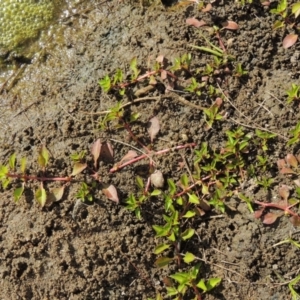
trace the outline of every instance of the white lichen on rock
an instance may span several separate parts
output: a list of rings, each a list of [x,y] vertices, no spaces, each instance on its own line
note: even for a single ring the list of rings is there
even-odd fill
[[[29,39],[33,39],[37,37],[40,30],[47,26],[53,17],[54,9],[53,0],[0,0],[0,48],[11,50],[20,45]]]

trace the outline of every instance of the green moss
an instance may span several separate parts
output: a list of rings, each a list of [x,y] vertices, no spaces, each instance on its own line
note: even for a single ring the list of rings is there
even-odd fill
[[[53,17],[54,11],[53,0],[1,0],[0,13],[0,48],[10,51],[22,44],[27,40],[36,38],[40,30],[46,27],[50,22]]]

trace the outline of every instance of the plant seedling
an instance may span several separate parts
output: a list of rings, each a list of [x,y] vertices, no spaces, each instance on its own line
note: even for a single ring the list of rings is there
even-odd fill
[[[289,188],[285,185],[284,185],[279,188],[279,194],[281,198],[281,200],[277,203],[266,203],[258,201],[255,201],[255,203],[260,205],[260,209],[256,211],[255,212],[254,214],[255,218],[260,218],[264,224],[265,224],[269,225],[274,223],[277,219],[279,217],[283,215],[290,215],[290,222],[295,226],[300,226],[300,215],[292,210],[293,207],[297,205],[300,201],[297,199],[289,199],[289,193],[290,195]],[[278,214],[271,212],[264,213],[266,209],[273,209],[271,208],[278,209],[284,212],[280,213],[282,214]]]
[[[198,300],[202,299],[201,295],[200,290],[205,293],[210,291],[216,287],[222,280],[219,278],[211,278],[207,280],[202,279],[198,279],[200,268],[200,263],[191,268],[189,272],[178,272],[174,274],[169,276],[171,278],[178,284],[174,286],[173,282],[168,280],[167,293],[168,296],[176,296],[177,300],[183,299],[184,296],[187,292],[188,288],[192,288],[196,297],[194,299]],[[189,255],[191,259],[191,255],[187,254],[185,255],[186,259]]]
[[[18,182],[22,182],[21,186],[16,188],[13,193],[15,202],[19,201],[24,191],[26,183],[29,181],[38,182],[38,187],[35,193],[35,198],[42,208],[48,202],[59,201],[63,197],[65,186],[75,181],[74,177],[86,170],[88,170],[89,174],[94,180],[90,187],[84,180],[82,183],[80,189],[77,194],[78,199],[91,201],[93,200],[92,191],[97,187],[96,182],[101,183],[97,170],[98,168],[98,160],[100,156],[102,147],[108,147],[106,143],[102,143],[98,139],[92,146],[91,152],[93,159],[93,167],[89,167],[85,161],[85,151],[78,153],[72,154],[71,158],[74,163],[72,173],[68,176],[63,177],[47,176],[47,170],[46,168],[49,162],[49,153],[47,149],[44,145],[41,146],[38,152],[37,162],[41,169],[41,175],[30,175],[26,174],[26,158],[22,158],[20,161],[20,172],[16,172],[16,155],[12,154],[7,165],[0,165],[0,178],[3,188],[7,188],[9,184],[14,184],[13,179]],[[64,183],[60,188],[45,189],[45,183],[47,182],[62,182]],[[116,202],[119,202],[116,193],[112,197],[110,192],[108,198]],[[104,194],[108,195],[107,189],[103,189]],[[109,193],[112,189],[110,186]]]
[[[300,138],[300,122],[298,122],[293,130],[290,131],[290,133],[292,136],[292,138],[288,141],[287,145],[292,145],[299,142]]]
[[[290,103],[294,101],[300,100],[300,85],[292,84],[292,85],[291,89],[287,91],[288,98],[287,99],[287,103]]]

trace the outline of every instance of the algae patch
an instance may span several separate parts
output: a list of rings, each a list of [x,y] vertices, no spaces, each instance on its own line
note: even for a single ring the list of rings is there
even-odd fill
[[[10,51],[23,44],[28,40],[36,38],[38,35],[40,30],[46,27],[52,19],[54,14],[54,6],[52,0],[1,0],[0,11],[0,48],[5,51]]]

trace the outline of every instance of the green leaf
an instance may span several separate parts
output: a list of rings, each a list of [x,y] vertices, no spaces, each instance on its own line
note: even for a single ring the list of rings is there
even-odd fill
[[[113,81],[113,85],[118,84],[116,83],[121,83],[123,80],[123,73],[121,69],[117,69],[116,73],[115,73]]]
[[[152,226],[156,233],[156,237],[158,237],[167,236],[169,233],[170,229],[170,225],[168,226],[164,226],[154,225]]]
[[[190,272],[192,279],[196,279],[200,269],[200,263],[197,263],[191,270]]]
[[[183,215],[183,218],[189,218],[194,217],[196,213],[194,212],[196,211],[188,211],[184,214],[186,215]]]
[[[209,193],[208,186],[207,186],[203,184],[202,187],[202,194],[204,195],[208,195]]]
[[[46,145],[42,145],[40,149],[39,148],[38,161],[39,165],[43,168],[45,168],[47,166],[49,159],[49,153],[46,147],[44,146]]]
[[[180,272],[173,274],[169,276],[171,278],[178,282],[180,284],[185,284],[189,282],[189,277],[190,277],[188,273]]]
[[[37,201],[43,208],[45,204],[46,202],[46,198],[47,198],[45,189],[42,187],[41,187],[36,191],[35,196]]]
[[[26,157],[24,157],[22,158],[21,159],[20,163],[21,167],[20,168],[22,173],[25,173],[27,161]]]
[[[205,284],[205,283],[204,279],[201,279],[196,286],[201,289],[205,292],[208,290]]]
[[[11,181],[11,179],[9,178],[3,178],[2,181],[2,185],[3,189],[6,189]]]
[[[167,181],[169,188],[170,195],[173,196],[176,192],[176,186],[173,180],[171,179],[167,179]]]
[[[103,79],[99,80],[99,84],[104,91],[105,92],[109,92],[109,91],[111,88],[111,81],[108,75],[106,75]]]
[[[173,242],[177,241],[176,240],[176,236],[174,232],[172,232],[168,237],[169,240]]]
[[[194,234],[195,232],[195,230],[191,228],[190,228],[186,230],[182,233],[181,234],[181,238],[184,240],[190,239]]]
[[[137,58],[135,57],[131,60],[130,64],[130,68],[132,71],[133,72],[132,79],[133,80],[137,79],[137,78],[139,74],[139,72],[137,68]]]
[[[157,196],[161,194],[161,191],[159,190],[154,190],[151,192],[151,196]]]
[[[211,278],[209,279],[208,279],[206,283],[207,291],[209,291],[216,287],[221,281],[223,279],[219,278]]]
[[[169,211],[171,207],[173,202],[171,197],[170,196],[166,196],[165,199],[165,206],[164,204],[165,208],[166,213],[167,212]]]
[[[253,213],[254,213],[254,211],[252,207],[252,201],[248,198],[242,194],[240,194],[242,193],[238,194],[238,196],[241,200],[246,202],[247,204],[247,206],[250,212]]]
[[[180,179],[181,185],[182,183],[183,188],[187,188],[188,186],[188,176],[185,174],[183,174]]]
[[[144,187],[143,179],[139,176],[136,176],[136,183],[139,188],[139,189],[143,189]]]
[[[154,254],[159,254],[170,247],[170,244],[162,244],[158,245],[156,248],[155,246]]]
[[[178,295],[178,292],[176,288],[174,287],[166,287],[168,297],[169,296],[173,296]]]
[[[292,5],[292,12],[295,16],[296,19],[300,14],[300,3],[296,3]]]
[[[300,275],[299,275],[291,281],[288,285],[289,288],[292,295],[292,299],[295,300],[299,300],[300,295],[294,290],[293,286],[297,284],[300,280]]]
[[[273,28],[274,30],[284,27],[284,22],[278,20],[273,24]]]
[[[23,193],[24,189],[24,184],[20,187],[15,189],[13,193],[14,201],[17,203],[20,199]]]
[[[135,215],[137,219],[141,220],[141,211],[139,207],[138,206],[135,210]]]
[[[14,152],[10,157],[9,160],[9,167],[12,171],[13,170],[15,169],[16,155]]]
[[[176,203],[181,206],[184,204],[184,201],[182,197],[178,197],[176,200]]]
[[[162,257],[158,258],[155,262],[155,266],[161,268],[167,265],[173,260],[175,259],[173,258],[165,257]]]
[[[189,263],[193,262],[196,258],[192,253],[188,252],[184,255],[184,258],[183,259],[185,263]]]
[[[198,204],[200,204],[199,198],[194,194],[189,194],[188,192],[189,202],[189,203]]]
[[[0,166],[0,179],[3,179],[7,177],[8,171],[9,171],[7,166],[2,166],[4,165]]]

